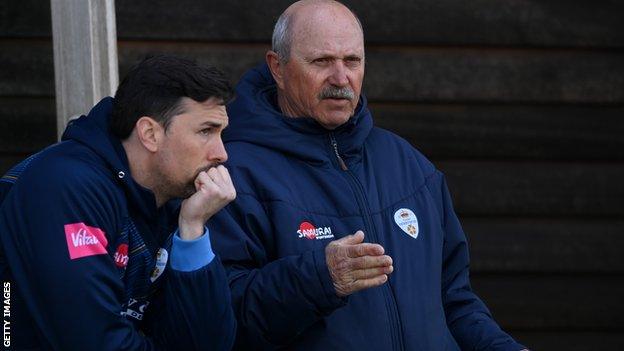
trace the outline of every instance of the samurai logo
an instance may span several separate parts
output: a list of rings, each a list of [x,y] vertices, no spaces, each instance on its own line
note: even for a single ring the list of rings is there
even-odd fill
[[[332,234],[331,227],[320,227],[316,228],[312,223],[305,221],[300,224],[299,230],[297,230],[298,238],[305,238],[310,240],[314,240],[331,239],[335,236]]]

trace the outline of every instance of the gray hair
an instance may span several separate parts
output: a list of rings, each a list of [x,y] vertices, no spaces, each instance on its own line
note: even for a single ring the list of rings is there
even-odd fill
[[[272,36],[272,49],[278,56],[279,61],[283,63],[287,63],[290,57],[290,53],[292,44],[292,36],[291,29],[293,18],[292,11],[284,11],[280,16],[276,22]],[[355,18],[363,35],[363,27],[358,17],[352,9],[343,4],[342,5],[345,6],[350,11]]]
[[[279,61],[284,63],[288,62],[288,58],[289,59],[292,41],[292,36],[290,33],[290,29],[293,15],[288,11],[284,11],[280,16],[277,21],[275,25],[272,37],[272,49],[278,56]]]

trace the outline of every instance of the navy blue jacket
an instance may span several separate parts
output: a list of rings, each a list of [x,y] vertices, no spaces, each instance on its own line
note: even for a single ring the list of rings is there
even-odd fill
[[[470,288],[468,273],[469,260],[466,239],[455,214],[443,175],[422,155],[406,141],[387,131],[375,127],[363,96],[354,116],[347,123],[330,132],[309,118],[287,118],[280,113],[276,101],[276,86],[267,68],[263,65],[247,73],[237,87],[237,99],[228,106],[230,124],[224,135],[229,156],[228,166],[237,190],[237,199],[217,215],[210,224],[215,249],[222,257],[228,276],[239,326],[237,348],[320,350],[519,350],[523,348],[499,328],[482,302]],[[361,230],[365,233],[365,241],[381,244],[393,259],[395,270],[383,286],[357,292],[345,299],[337,298],[325,261],[324,248],[331,241]]]
[[[212,252],[208,233],[193,241],[182,241],[176,233],[178,205],[173,201],[157,209],[153,193],[137,184],[131,177],[125,152],[120,142],[107,131],[113,99],[107,98],[96,105],[87,117],[82,117],[67,128],[62,141],[36,154],[12,169],[0,180],[0,275],[9,291],[10,315],[3,318],[8,323],[11,349],[100,350],[205,349],[216,350],[229,350],[234,342],[236,324],[224,268]]]

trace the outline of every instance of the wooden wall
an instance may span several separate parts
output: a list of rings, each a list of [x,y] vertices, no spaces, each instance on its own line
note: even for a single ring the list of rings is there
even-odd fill
[[[347,1],[360,16],[365,29],[367,52],[365,87],[377,124],[404,136],[433,160],[446,175],[471,246],[473,284],[503,327],[535,350],[624,350],[624,38],[624,2],[617,0],[484,0],[354,1]],[[235,79],[264,57],[275,19],[290,2],[282,0],[214,1],[179,0],[175,1],[132,0],[116,2],[121,76],[140,58],[150,52],[169,52],[189,56],[222,68]],[[0,3],[0,171],[4,172],[13,162],[55,141],[54,79],[49,1],[21,0]]]

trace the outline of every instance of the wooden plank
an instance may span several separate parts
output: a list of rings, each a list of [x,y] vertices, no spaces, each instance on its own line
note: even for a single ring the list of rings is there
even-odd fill
[[[498,274],[496,275],[472,275],[471,280],[473,288],[484,301],[500,325],[507,330],[543,331],[548,330],[563,330],[624,331],[624,304],[620,301],[624,295],[624,275],[547,275],[543,276]]]
[[[0,98],[0,154],[28,154],[33,153],[56,141],[56,131],[55,104],[54,100],[49,98],[40,99],[32,98]]]
[[[51,0],[53,37],[55,82],[56,87],[55,91],[57,112],[57,133],[60,138],[68,121],[72,118],[81,115],[104,97],[113,95],[118,86],[117,43],[115,20],[115,11],[114,0]]]
[[[435,163],[446,175],[457,213],[467,216],[471,215],[550,216],[624,216],[624,187],[620,184],[624,176],[624,164],[590,163],[562,163],[465,161],[444,161]]]
[[[598,160],[624,160],[624,107],[576,106],[479,105],[401,104],[372,104],[371,108],[376,124],[392,131],[405,138],[427,156],[435,159],[452,158],[493,158],[579,160],[585,159]]]
[[[581,331],[567,332],[563,331],[557,332],[537,332],[509,331],[514,338],[526,346],[535,351],[544,350],[586,351],[607,350],[622,350],[622,345],[624,345],[624,332],[603,332]]]
[[[4,1],[0,2],[0,37],[28,38],[29,37],[51,37],[51,6],[50,1],[32,0],[22,0],[18,1]]]
[[[0,70],[0,96],[53,96],[54,92],[54,75],[53,52],[51,40],[31,40],[27,41],[19,40],[4,40],[0,42],[0,50],[3,54],[0,57],[0,67],[6,68]]]
[[[207,65],[212,65],[218,68],[228,75],[233,83],[237,82],[240,77],[249,69],[264,61],[264,56],[268,48],[266,45],[232,45],[189,43],[159,42],[119,42],[119,65],[120,76],[125,75],[133,65],[137,63],[148,54],[163,53],[177,55],[196,59],[199,63]]]
[[[411,49],[393,48],[368,48],[367,53],[367,64],[366,91],[371,100],[396,101],[457,102],[553,103],[624,103],[624,53],[581,51],[561,51],[498,49],[465,49],[415,48]]]
[[[390,48],[369,50],[365,90],[372,101],[450,102],[489,103],[544,103],[565,104],[569,103],[624,104],[624,52],[610,53],[601,51],[481,50],[462,48],[448,50],[428,48],[414,49],[402,49]],[[161,52],[178,54],[195,58],[204,63],[211,63],[229,73],[235,80],[248,68],[262,61],[267,45],[238,45],[162,42],[120,42],[119,47],[119,58],[121,75],[140,58],[149,53]],[[1,66],[14,68],[0,72],[0,95],[23,95],[52,96],[50,81],[52,74],[51,56],[44,55],[50,50],[47,42],[2,41],[0,47],[4,54],[0,58]],[[33,69],[40,72],[32,74]]]
[[[588,0],[568,2],[562,0],[545,3],[526,1],[500,1],[494,2],[485,0],[461,2],[451,0],[403,1],[352,1],[345,1],[352,6],[362,20],[368,43],[433,44],[459,44],[520,45],[613,46],[620,47],[624,45],[624,26],[619,15],[624,12],[624,6],[616,0],[601,1],[600,5]],[[203,1],[183,0],[176,6],[154,6],[152,1],[118,2],[120,35],[135,38],[223,40],[242,41],[268,41],[276,18],[292,1],[283,0],[255,1],[241,1],[224,6],[218,1]],[[146,23],[140,20],[145,19],[151,22]],[[157,22],[159,26],[149,25]],[[203,25],[188,25],[197,23]]]
[[[518,272],[553,273],[624,273],[624,220],[618,220],[509,218],[481,218],[469,217],[460,219],[469,242],[471,261],[471,271],[477,273],[499,273]]]
[[[544,2],[528,1],[499,1],[479,0],[459,2],[454,0],[386,1],[378,0],[360,1],[346,0],[359,15],[365,28],[367,43],[374,43],[468,45],[501,45],[605,47],[624,47],[624,23],[621,19],[624,7],[621,1],[613,0],[592,1],[588,0],[569,1],[557,0]],[[226,5],[216,0],[197,1],[193,0],[163,1],[136,0],[116,2],[120,38],[149,39],[256,42],[268,42],[276,19],[292,0],[252,0],[231,2]],[[24,0],[19,2],[5,1],[0,4],[0,37],[38,37],[50,35],[50,3],[33,0]]]

